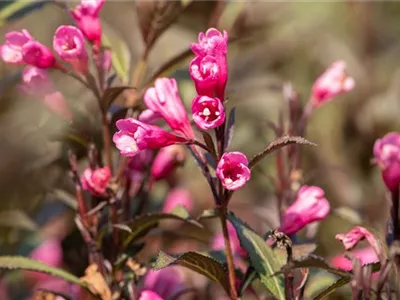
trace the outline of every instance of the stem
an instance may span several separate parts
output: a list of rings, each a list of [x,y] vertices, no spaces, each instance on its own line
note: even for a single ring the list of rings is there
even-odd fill
[[[400,240],[400,236],[399,219],[399,196],[400,196],[399,192],[399,188],[395,189],[396,190],[391,191],[392,205],[392,214],[393,232],[393,236],[394,240]]]
[[[230,238],[227,226],[227,210],[226,206],[222,206],[220,210],[220,219],[223,231],[224,240],[225,244],[225,250],[227,259],[228,269],[229,282],[230,288],[230,296],[232,300],[234,300],[238,299],[235,282],[236,282],[235,272],[235,268],[232,250],[230,240]]]
[[[104,147],[106,158],[106,162],[112,173],[113,168],[112,157],[112,150],[111,135],[109,127],[109,124],[106,112],[103,110],[101,111],[102,115],[102,121],[103,135],[103,139]]]

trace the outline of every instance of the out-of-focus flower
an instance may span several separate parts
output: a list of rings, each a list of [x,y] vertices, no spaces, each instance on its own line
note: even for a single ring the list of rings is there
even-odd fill
[[[236,255],[245,256],[246,254],[245,250],[241,247],[240,242],[235,229],[233,225],[229,222],[227,224],[228,232],[230,239],[231,246],[233,254]],[[211,248],[213,250],[219,251],[223,251],[225,248],[224,236],[222,231],[217,233],[214,237],[212,241]]]
[[[81,178],[82,188],[87,191],[96,196],[102,196],[105,194],[109,181],[111,177],[111,172],[108,166],[102,168],[98,168],[94,170],[90,168],[88,168],[82,173]]]
[[[65,61],[66,61],[72,65],[76,72],[83,74],[88,74],[88,56],[87,52],[85,48],[85,41],[82,33],[79,29],[74,26],[70,26],[62,25],[56,31],[53,40],[53,47],[56,53]]]
[[[113,140],[122,155],[130,157],[135,155],[142,150],[147,149],[159,149],[174,144],[182,143],[185,144],[192,142],[185,138],[170,133],[157,126],[149,125],[132,118],[128,118],[126,119],[117,120],[116,125],[119,131],[113,135]]]
[[[138,300],[165,300],[157,294],[157,293],[150,290],[145,290],[140,293],[139,298]]]
[[[172,145],[161,149],[156,156],[153,162],[150,173],[151,173],[151,177],[155,180],[159,180],[167,178],[170,175],[177,165],[182,164],[186,158],[186,154],[184,148],[180,145]]]
[[[4,44],[1,46],[0,50],[1,56],[3,61],[10,64],[23,64],[24,62],[22,54],[22,49],[25,44],[30,41],[34,40],[27,30],[24,29],[20,32],[16,31],[8,32],[5,36],[6,40]]]
[[[313,222],[322,220],[329,214],[330,208],[329,201],[325,197],[325,193],[320,187],[312,186],[307,186],[305,185],[300,188],[297,193],[297,199],[285,212],[279,231],[281,231],[288,235],[293,234],[305,227],[307,225]]]
[[[71,14],[80,29],[89,41],[93,42],[96,46],[100,46],[101,42],[102,29],[100,20],[99,15],[101,9],[105,1],[106,0],[81,0],[81,4],[77,6],[72,10],[71,9]]]
[[[390,191],[394,191],[398,189],[400,184],[400,133],[392,132],[387,134],[381,139],[377,139],[374,145],[373,151],[374,153],[375,161],[382,170],[382,177],[384,182]]]
[[[112,54],[110,49],[103,49],[103,50],[96,63],[98,63],[98,67],[102,69],[106,74],[110,71],[112,64]]]
[[[192,43],[191,48],[194,53],[199,56],[203,56],[210,55],[214,56],[225,55],[227,54],[228,36],[226,31],[221,32],[214,28],[211,28],[206,31],[206,33],[200,32],[198,36],[198,43]]]
[[[172,266],[158,271],[149,270],[145,277],[143,289],[152,291],[161,297],[161,299],[168,299],[172,298],[179,293],[185,289],[186,289],[186,285],[184,281],[184,275],[180,269],[180,268],[176,266]]]
[[[229,190],[236,190],[241,188],[250,179],[251,173],[248,167],[248,159],[243,153],[239,152],[228,152],[223,155],[218,163],[216,170],[216,174],[221,181],[222,185]]]
[[[138,119],[142,122],[150,124],[153,124],[162,119],[162,116],[158,113],[150,109],[145,109],[147,110],[142,111],[139,116]]]
[[[128,163],[127,168],[128,175],[133,182],[140,182],[142,179],[145,172],[147,168],[149,168],[153,157],[152,150],[144,150],[134,157],[131,158]]]
[[[53,54],[50,49],[35,40],[27,41],[22,48],[22,53],[23,61],[28,64],[44,69],[49,68],[54,66],[56,62]]]
[[[368,248],[357,249],[353,250],[350,254],[350,256],[360,260],[361,265],[369,264],[370,263],[379,262],[379,259],[375,251],[372,247],[368,247]],[[347,259],[344,254],[341,254],[334,257],[330,260],[332,265],[343,270],[348,271],[352,270],[353,266],[351,260]]]
[[[163,209],[161,210],[165,213],[169,213],[172,212],[175,207],[179,205],[181,205],[185,207],[188,211],[192,210],[193,206],[193,201],[191,195],[188,190],[181,188],[173,188],[168,194],[164,202]]]
[[[218,98],[211,98],[207,96],[197,96],[192,103],[192,109],[193,119],[197,126],[203,130],[207,130],[221,126],[225,121],[225,113],[224,108],[221,102]]]
[[[153,87],[147,89],[144,99],[147,108],[162,116],[170,127],[173,130],[181,134],[189,139],[193,139],[194,137],[193,131],[191,127],[187,112],[179,95],[177,83],[175,79],[165,78],[157,78]]]
[[[337,61],[330,66],[315,82],[312,88],[312,103],[313,107],[318,107],[332,99],[334,97],[344,93],[350,92],[355,86],[355,82],[353,78],[349,76],[346,72],[346,63],[343,61]]]
[[[356,226],[348,232],[346,233],[338,234],[334,237],[343,243],[345,250],[350,250],[356,246],[360,241],[366,239],[370,245],[375,251],[378,256],[380,256],[381,252],[381,248],[378,243],[378,242],[372,233],[365,228],[360,226]]]

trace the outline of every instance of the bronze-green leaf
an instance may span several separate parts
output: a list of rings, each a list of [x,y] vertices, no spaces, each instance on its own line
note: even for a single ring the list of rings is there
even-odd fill
[[[339,288],[349,283],[350,281],[350,277],[341,277],[334,283],[325,290],[320,293],[315,297],[314,296],[314,300],[319,300],[323,299],[328,296],[334,292]]]

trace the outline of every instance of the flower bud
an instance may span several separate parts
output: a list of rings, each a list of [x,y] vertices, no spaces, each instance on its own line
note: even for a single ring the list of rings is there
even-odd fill
[[[24,62],[31,65],[41,68],[46,69],[54,66],[56,61],[54,56],[50,49],[40,43],[33,40],[26,42],[22,48],[22,54]]]
[[[197,96],[193,101],[192,105],[192,109],[193,119],[196,124],[200,129],[205,130],[216,128],[222,125],[225,121],[225,113],[224,108],[221,102],[218,98],[211,98],[207,96]]]
[[[200,32],[198,36],[198,43],[192,43],[191,48],[194,53],[199,56],[203,56],[210,55],[215,56],[226,55],[227,53],[228,39],[228,35],[226,31],[221,32],[214,28],[211,28],[206,31],[206,33]]]
[[[346,233],[338,234],[334,237],[343,243],[345,250],[350,250],[356,246],[361,240],[366,239],[370,245],[375,251],[378,256],[379,257],[381,253],[381,248],[378,243],[378,242],[372,233],[365,228],[360,226],[356,226],[348,232]]]
[[[330,209],[330,204],[324,195],[324,191],[319,187],[313,186],[307,186],[305,185],[298,190],[296,200],[285,212],[282,223],[279,229],[281,231],[288,235],[294,234],[312,222],[323,220],[329,213]]]
[[[110,179],[111,179],[111,172],[108,166],[102,168],[98,168],[94,170],[90,168],[86,169],[81,176],[82,188],[90,193],[95,196],[104,196]]]
[[[185,152],[183,147],[179,145],[173,145],[160,149],[160,150],[154,160],[151,169],[151,175],[154,180],[159,180],[167,178],[170,175],[177,165],[183,163],[186,157]]]
[[[27,30],[23,30],[20,32],[16,31],[8,32],[5,36],[6,40],[4,44],[1,46],[0,51],[2,59],[5,63],[14,64],[23,64],[24,62],[22,54],[22,49],[25,44],[30,41],[34,40]]]
[[[161,210],[165,213],[169,213],[172,212],[175,207],[179,205],[185,206],[186,210],[191,211],[193,207],[193,201],[190,193],[186,189],[180,188],[173,188],[168,194],[164,202],[163,209]]]
[[[223,155],[218,163],[216,170],[216,174],[221,181],[222,185],[228,190],[235,190],[239,189],[244,186],[246,182],[250,179],[251,173],[248,167],[248,160],[246,156],[240,152],[228,152]]]

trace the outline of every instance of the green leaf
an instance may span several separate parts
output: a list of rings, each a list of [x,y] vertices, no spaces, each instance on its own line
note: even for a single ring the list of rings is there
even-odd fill
[[[257,273],[253,267],[251,266],[249,266],[239,288],[239,296],[242,296],[249,285],[256,279],[257,279]]]
[[[161,251],[160,251],[155,264],[154,265],[154,270],[159,270],[168,266],[173,265],[179,265],[187,268],[207,277],[208,278],[213,281],[220,284],[225,290],[229,295],[229,284],[227,276],[227,271],[221,263],[216,260],[212,258],[199,253],[193,252],[188,252],[181,255],[176,258],[169,255]]]
[[[42,0],[40,1],[31,2],[29,1],[16,1],[10,2],[6,4],[1,5],[3,6],[0,11],[0,26],[8,22],[6,21],[13,20],[23,17],[24,15],[29,13],[39,8],[43,7],[43,5],[45,5],[47,1]]]
[[[304,299],[314,299],[315,296],[323,291],[333,284],[338,280],[337,276],[327,272],[323,271],[319,271],[309,277],[306,284],[304,292]]]
[[[271,276],[280,270],[279,261],[272,249],[266,245],[264,239],[252,230],[232,213],[228,213],[228,218],[236,230],[241,245],[246,251],[248,253],[251,265],[256,271],[259,276],[261,281],[271,293],[273,295],[278,299],[285,299],[283,278],[281,275],[275,276]]]
[[[87,285],[74,275],[69,273],[64,270],[57,268],[49,266],[41,262],[28,258],[20,256],[0,256],[0,269],[8,269],[12,270],[17,269],[22,270],[35,271],[43,273],[46,273],[51,275],[56,276],[64,280],[78,285],[86,289],[87,289]]]
[[[252,168],[259,162],[269,154],[285,146],[293,144],[299,144],[316,146],[317,145],[313,143],[302,137],[298,136],[284,136],[278,138],[270,143],[264,150],[253,157],[249,163],[249,168]]]
[[[31,231],[35,231],[38,229],[38,225],[24,212],[20,210],[16,209],[17,210],[9,210],[0,212],[0,226],[2,226],[21,229]]]
[[[314,252],[317,247],[317,245],[313,243],[308,243],[310,244],[293,245],[292,248],[292,256],[294,260],[301,260],[306,258],[309,257],[312,252]],[[278,248],[274,248],[273,250],[279,261],[281,266],[285,266],[287,262],[287,253],[286,249]]]
[[[314,296],[314,300],[319,300],[323,299],[333,293],[339,288],[349,283],[350,281],[350,277],[341,277],[334,283],[325,290],[317,295],[315,298]]]
[[[201,215],[197,217],[197,220],[200,220],[214,218],[219,217],[219,213],[220,213],[218,208],[214,208],[212,209],[208,209],[203,211]]]
[[[129,89],[133,89],[132,87],[126,86],[120,86],[116,87],[110,87],[105,90],[103,95],[102,102],[101,104],[104,110],[107,110],[109,107],[123,91]]]
[[[102,42],[104,47],[111,48],[111,58],[113,67],[118,76],[122,81],[122,82],[127,83],[129,78],[130,54],[128,47],[124,41],[120,38],[118,36],[116,33],[112,32],[113,33],[105,34],[103,32],[102,38]]]

